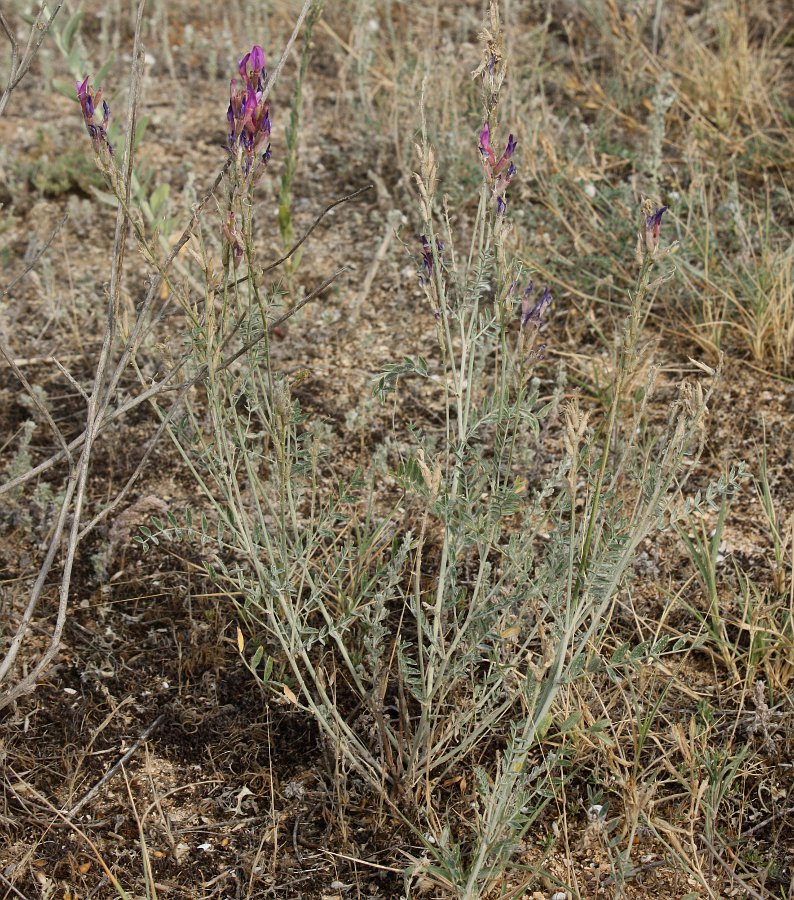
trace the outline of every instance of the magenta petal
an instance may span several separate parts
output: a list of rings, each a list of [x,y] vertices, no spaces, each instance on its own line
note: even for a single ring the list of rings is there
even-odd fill
[[[250,61],[252,69],[257,73],[263,69],[265,64],[265,55],[262,47],[258,45],[254,45],[250,54]]]
[[[490,144],[490,130],[487,121],[483,126],[479,136],[480,144],[480,150],[483,155],[491,165],[495,165],[495,156]]]
[[[507,147],[499,160],[494,167],[494,174],[500,173],[507,165],[515,150],[517,143],[511,133],[508,139]],[[508,178],[515,173],[515,168],[511,162],[510,166],[513,170],[513,172],[509,173]]]

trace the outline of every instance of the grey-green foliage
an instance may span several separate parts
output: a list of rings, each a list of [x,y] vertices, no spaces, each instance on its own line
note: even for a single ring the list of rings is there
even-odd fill
[[[46,480],[40,480],[32,491],[24,486],[16,488],[8,493],[4,513],[13,516],[20,524],[29,529],[35,524],[48,523],[53,504],[58,500],[58,494]],[[24,421],[19,430],[13,452],[2,470],[1,481],[11,481],[30,470],[33,463],[31,444],[34,434],[39,425],[34,418]],[[20,405],[28,407],[35,417],[39,416],[34,404],[27,394],[19,396]],[[42,388],[34,385],[33,389],[42,402],[46,402],[47,396]]]
[[[643,433],[627,409],[645,360],[639,330],[653,296],[651,277],[667,259],[653,242],[641,242],[638,278],[630,301],[607,411],[592,420],[575,404],[542,403],[533,371],[540,339],[536,322],[517,329],[519,264],[508,255],[505,222],[484,179],[468,243],[462,251],[436,200],[436,156],[423,135],[417,176],[422,222],[434,263],[424,284],[428,320],[436,324],[435,354],[386,366],[373,385],[378,396],[399,391],[401,377],[419,375],[442,422],[413,429],[396,479],[403,491],[398,503],[388,503],[374,490],[377,474],[355,473],[342,484],[329,485],[322,465],[324,430],[303,412],[297,394],[303,375],[278,372],[269,347],[266,324],[277,316],[278,291],[267,292],[256,273],[252,189],[234,167],[226,184],[226,213],[241,217],[246,252],[238,267],[227,248],[223,276],[208,287],[206,314],[192,322],[190,371],[203,373],[200,392],[189,399],[185,421],[171,434],[199,488],[214,507],[218,530],[200,528],[212,540],[207,572],[235,599],[249,635],[246,663],[275,691],[309,712],[349,769],[391,799],[394,813],[433,829],[445,777],[466,767],[484,744],[502,746],[494,767],[476,772],[478,801],[466,847],[446,825],[440,829],[425,871],[466,899],[484,895],[507,864],[522,834],[548,798],[549,775],[527,764],[537,742],[577,724],[558,715],[559,693],[599,662],[596,648],[641,541],[668,527],[702,444],[708,392],[696,381],[683,382],[662,434]],[[528,479],[545,428],[556,427],[563,450],[550,471]],[[718,500],[736,485],[735,475],[684,502],[685,510]],[[176,533],[172,522],[159,535]]]
[[[19,432],[19,439],[13,454],[6,465],[4,473],[6,480],[10,481],[29,470],[32,464],[32,458],[30,452],[30,443],[37,424],[34,419],[28,419],[22,425]],[[15,490],[11,495],[12,499],[22,496],[23,491],[18,494]]]
[[[377,507],[366,481],[356,477],[332,491],[320,482],[318,462],[324,448],[293,394],[296,378],[276,373],[266,343],[225,367],[223,358],[272,317],[271,300],[250,280],[240,287],[229,272],[226,291],[194,341],[197,365],[208,364],[204,403],[190,406],[187,419],[174,435],[199,484],[216,507],[217,529],[200,528],[216,545],[210,573],[236,597],[256,648],[248,664],[255,672],[265,657],[268,684],[280,692],[271,672],[280,671],[290,695],[309,711],[349,764],[371,784],[408,796],[422,785],[426,804],[446,775],[462,766],[475,748],[502,735],[507,740],[495,773],[478,779],[480,800],[473,850],[463,854],[449,838],[448,874],[466,897],[480,896],[543,801],[539,773],[524,770],[528,750],[550,730],[562,729],[553,712],[560,689],[582,675],[640,541],[669,522],[675,488],[699,443],[706,397],[696,384],[684,384],[664,436],[642,444],[631,426],[614,456],[599,434],[612,434],[613,427],[594,429],[574,406],[564,409],[566,456],[538,488],[529,488],[522,476],[530,452],[516,442],[536,440],[550,407],[542,407],[522,356],[511,347],[513,311],[495,304],[487,286],[511,277],[497,268],[498,254],[488,255],[488,278],[483,278],[482,254],[472,254],[471,274],[451,272],[438,302],[438,359],[420,362],[448,412],[440,435],[413,433],[423,443],[402,466],[403,502],[416,511],[411,529],[402,531],[399,517]],[[714,501],[736,483],[733,476],[686,501],[686,510]],[[418,369],[414,361],[388,369],[377,390]],[[645,261],[633,303],[645,303],[651,257]],[[637,365],[636,354],[626,352],[618,378],[626,385]],[[339,671],[358,704],[338,703]],[[178,533],[174,522],[143,534],[147,541]],[[623,340],[636,343],[633,311]],[[625,391],[616,389],[612,404],[623,403]],[[481,229],[492,228],[483,205]],[[613,406],[607,418],[622,431]],[[632,653],[610,665],[630,664]]]
[[[80,28],[84,14],[82,3],[75,12],[68,18],[61,16],[57,18],[50,27],[50,31],[69,71],[73,79],[82,81],[89,69],[93,69],[89,62],[89,56],[81,37]],[[110,51],[107,58],[91,76],[91,83],[97,86],[101,86],[114,61],[114,53]],[[53,79],[53,85],[62,95],[75,100],[75,88],[73,82],[67,82],[60,79]],[[31,23],[35,20],[29,18],[25,19]]]

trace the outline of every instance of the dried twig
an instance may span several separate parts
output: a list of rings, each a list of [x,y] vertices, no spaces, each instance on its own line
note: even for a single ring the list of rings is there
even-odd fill
[[[656,868],[671,864],[671,860],[667,858],[654,860],[632,867],[630,871],[623,873],[620,880],[623,882],[641,877],[646,873]],[[600,882],[600,886],[602,890],[618,882],[618,876],[614,875],[610,875]]]
[[[46,406],[35,391],[12,357],[10,349],[6,346],[4,341],[0,337],[0,353],[5,359],[41,416],[43,417],[53,433],[71,467],[73,466],[73,460],[65,439]]]
[[[69,828],[82,838],[91,849],[97,861],[121,897],[127,896],[116,878],[108,867],[96,846],[86,833],[76,825],[46,797],[37,790],[33,785],[26,781],[9,766],[9,770],[26,789],[43,806],[51,812]]]
[[[79,541],[81,513],[85,495],[94,440],[104,413],[100,400],[108,366],[118,312],[118,305],[126,228],[126,212],[120,207],[117,217],[110,290],[108,320],[102,346],[95,370],[94,384],[87,408],[83,447],[76,467],[69,475],[60,512],[45,559],[41,567],[24,614],[0,667],[0,682],[7,675],[15,661],[65,531],[69,511],[71,519],[60,583],[58,608],[54,627],[46,647],[34,666],[23,677],[0,696],[0,710],[34,688],[39,677],[57,653],[65,624],[73,567]],[[145,0],[139,0],[133,51],[132,77],[133,89],[130,93],[128,121],[134,121],[134,109],[137,104],[137,90],[134,86],[140,77],[141,25]],[[132,152],[133,132],[128,131],[125,158],[127,191],[129,194],[132,172]]]
[[[400,210],[393,209],[388,214],[381,241],[374,255],[371,263],[356,297],[351,306],[349,313],[348,326],[353,328],[357,323],[361,308],[365,300],[369,297],[371,289],[381,264],[387,256],[388,250],[394,237],[397,226],[402,217]]]
[[[314,0],[304,0],[304,3],[296,21],[293,31],[287,43],[276,67],[268,79],[262,94],[262,100],[267,99],[273,87],[278,80],[294,43],[299,33],[303,23],[310,10]]]
[[[8,889],[12,891],[14,895],[18,897],[22,900],[29,900],[23,894],[19,892],[15,886],[9,881],[5,877],[0,871],[0,880],[6,885]]]
[[[0,296],[6,296],[14,286],[18,283],[30,272],[34,269],[39,261],[49,248],[62,227],[68,218],[68,214],[65,214],[58,224],[57,224],[44,244],[36,253],[34,257],[23,270],[20,274],[13,278],[0,293]]]
[[[11,59],[7,84],[0,98],[0,115],[1,117],[11,94],[28,72],[33,61],[58,12],[63,4],[63,0],[59,1],[55,6],[48,19],[43,21],[46,5],[43,4],[31,29],[26,48],[21,62],[17,65],[19,58],[19,49],[18,44],[11,28],[0,9],[0,26],[5,33],[11,45]]]
[[[372,189],[373,185],[369,184],[355,191],[351,194],[334,201],[325,208],[310,227],[304,234],[290,249],[285,255],[262,269],[260,274],[264,274],[278,267],[288,260],[308,238],[319,224],[322,219],[326,215],[333,209],[341,204],[357,198],[362,194]],[[240,279],[236,283],[240,284]]]
[[[144,730],[124,754],[77,803],[72,806],[68,811],[64,810],[65,814],[71,817],[75,816],[123,766],[137,751],[140,747],[165,719],[165,713],[162,713]]]
[[[719,863],[733,881],[737,883],[748,895],[756,900],[764,900],[763,896],[759,893],[728,864],[723,857],[709,840],[701,833],[699,837],[708,850],[714,860]]]

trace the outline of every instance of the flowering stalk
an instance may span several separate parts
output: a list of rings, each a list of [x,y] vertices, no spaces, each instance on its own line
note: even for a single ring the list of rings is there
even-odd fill
[[[88,75],[84,80],[76,83],[76,89],[77,97],[80,103],[84,120],[96,152],[100,153],[103,148],[109,155],[113,155],[113,149],[108,139],[107,130],[110,113],[110,108],[107,102],[101,99],[101,89],[95,92],[88,83]],[[101,121],[96,121],[96,110],[101,102],[103,117]]]
[[[265,56],[261,46],[256,45],[240,61],[238,66],[242,82],[238,89],[236,78],[230,81],[230,103],[227,111],[228,135],[228,149],[237,159],[245,176],[252,175],[253,183],[257,181],[271,156],[269,139],[271,130],[270,103],[264,99],[264,89],[268,78],[265,68]]]
[[[241,211],[236,205],[237,189],[242,186],[251,191],[261,176],[271,156],[270,135],[271,131],[270,104],[265,98],[268,75],[265,69],[265,54],[261,45],[256,45],[239,60],[238,67],[240,79],[232,78],[230,82],[230,99],[226,114],[228,128],[227,147],[238,174],[230,184],[227,202],[226,219],[223,228],[226,244],[224,250],[224,265],[232,264],[236,269],[242,263],[248,243],[245,237],[251,234],[251,204],[243,204]],[[239,228],[237,222],[240,211],[242,222]]]

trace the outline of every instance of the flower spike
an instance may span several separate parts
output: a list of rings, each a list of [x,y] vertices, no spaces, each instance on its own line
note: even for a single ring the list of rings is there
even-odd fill
[[[110,114],[110,108],[107,102],[102,99],[101,89],[94,92],[90,85],[88,76],[81,82],[76,82],[76,90],[77,98],[80,103],[85,124],[95,149],[98,154],[103,147],[111,156],[114,150],[108,139],[107,130]],[[96,121],[96,110],[101,101],[102,121]]]
[[[263,97],[268,78],[265,68],[265,55],[261,46],[255,44],[251,51],[245,54],[237,66],[243,83],[238,87],[237,78],[230,81],[230,102],[227,110],[228,142],[229,152],[239,157],[243,173],[246,177],[253,171],[254,182],[260,176],[271,155],[269,139],[271,131],[270,104]]]

